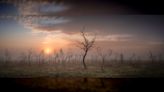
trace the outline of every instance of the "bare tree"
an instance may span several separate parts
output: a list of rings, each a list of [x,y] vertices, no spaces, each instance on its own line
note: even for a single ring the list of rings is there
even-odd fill
[[[104,70],[104,66],[105,60],[107,55],[103,53],[101,48],[99,47],[98,46],[97,51],[98,55],[100,56],[102,60],[101,69],[103,72]]]
[[[10,60],[11,58],[10,53],[8,49],[5,49],[4,52],[5,62],[11,61]]]
[[[62,48],[61,48],[59,52],[60,60],[60,62],[63,66],[65,69],[65,54]]]
[[[84,69],[88,69],[87,68],[85,61],[87,55],[89,50],[91,50],[91,49],[93,46],[95,42],[96,36],[94,36],[90,41],[89,38],[88,39],[87,35],[84,31],[84,27],[81,32],[81,35],[83,39],[83,41],[77,41],[77,47],[78,47],[83,50],[84,53],[82,55],[82,60],[84,68]]]
[[[38,55],[38,63],[40,64],[44,62],[44,50],[41,50],[39,54]]]
[[[113,52],[112,49],[108,49],[108,57],[112,57],[111,56]]]
[[[32,57],[32,53],[33,55],[32,49],[29,49],[27,52],[27,60],[30,64]]]
[[[101,69],[103,71],[104,71],[104,67],[107,55],[108,56],[110,57],[112,54],[112,50],[110,49],[109,48],[108,53],[104,53],[100,47],[98,47],[97,50],[98,55],[100,56],[102,60]]]
[[[133,53],[130,58],[129,61],[132,62],[136,60],[136,56],[135,53]]]
[[[19,57],[20,58],[20,62],[25,62],[27,59],[27,57],[25,53],[23,52],[22,52]]]
[[[53,54],[54,58],[54,62],[57,63],[58,63],[58,61],[59,55],[57,51],[56,53],[55,49]]]
[[[124,56],[122,52],[120,55],[120,61],[122,65],[124,61]]]
[[[152,63],[155,61],[155,57],[152,52],[153,51],[149,51],[149,57]]]

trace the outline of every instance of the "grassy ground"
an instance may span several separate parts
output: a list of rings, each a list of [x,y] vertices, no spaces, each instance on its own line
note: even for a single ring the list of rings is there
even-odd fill
[[[1,63],[0,66],[0,77],[22,78],[39,77],[84,77],[107,78],[129,78],[148,77],[164,77],[164,63],[159,63],[136,63],[131,64],[127,63],[119,64],[106,64],[104,68],[104,71],[102,71],[99,64],[95,65],[97,64],[91,65],[93,64],[88,64],[88,69],[86,70],[82,68],[84,67],[80,64],[45,64],[39,64],[33,63],[33,64],[7,63],[8,64]]]
[[[13,63],[9,62],[11,63],[0,63],[0,74],[1,88],[3,88],[3,90],[14,89],[14,91],[19,92],[73,92],[126,92],[130,90],[129,92],[137,92],[142,90],[142,92],[144,87],[145,91],[151,90],[150,91],[154,90],[163,89],[163,87],[159,87],[159,85],[157,82],[163,83],[163,80],[154,80],[154,83],[152,83],[152,79],[157,79],[155,78],[150,78],[151,77],[164,77],[164,63],[155,62],[153,63],[148,62],[140,63],[125,63],[121,64],[119,63],[115,63],[105,64],[104,71],[101,70],[101,64],[93,63],[95,64],[87,63],[89,69],[85,70],[84,70],[82,65],[80,64],[71,63],[67,64],[50,64],[44,63],[40,64],[34,63],[29,64],[25,63]],[[146,80],[145,78],[141,79],[139,79],[143,77],[145,77],[149,79]],[[158,86],[155,88],[153,87]]]

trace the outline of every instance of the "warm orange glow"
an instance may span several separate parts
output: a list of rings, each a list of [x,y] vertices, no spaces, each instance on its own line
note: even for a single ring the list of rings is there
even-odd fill
[[[63,38],[62,37],[64,36],[60,35],[56,36],[59,38],[54,38],[50,36],[51,37],[48,37],[42,41],[42,45],[40,47],[44,49],[45,53],[48,53],[52,51],[52,47],[54,51],[55,50],[58,50],[62,48],[66,48],[69,47],[70,41]]]
[[[47,48],[44,49],[44,53],[48,55],[52,53],[52,49],[47,47]]]

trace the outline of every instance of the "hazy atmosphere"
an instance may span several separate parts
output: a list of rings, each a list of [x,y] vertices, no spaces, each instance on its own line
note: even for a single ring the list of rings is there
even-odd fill
[[[67,0],[58,2],[43,0],[38,1],[26,0],[21,2],[12,0],[7,3],[3,3],[3,0],[0,6],[0,47],[1,50],[6,49],[17,52],[21,51],[25,51],[31,49],[39,51],[48,49],[51,54],[54,50],[65,49],[77,49],[74,43],[74,41],[81,40],[79,32],[85,27],[84,31],[91,37],[96,34],[96,46],[105,49],[111,49],[118,53],[147,53],[150,51],[157,53],[162,53],[164,42],[163,31],[163,27],[164,19],[163,15],[122,15],[127,12],[131,13],[136,12],[126,7],[113,2],[114,3],[102,2],[93,2],[89,1],[86,3],[81,1],[81,3]],[[92,7],[88,5],[92,3]],[[116,13],[119,15],[113,15]]]
[[[22,92],[58,92],[62,91],[71,92],[122,92],[132,89],[130,92],[141,91],[145,88],[146,92],[152,89],[156,92],[164,81],[158,80],[161,83],[157,83],[155,78],[159,78],[164,77],[164,29],[164,14],[163,3],[155,1],[150,1],[146,2],[138,0],[119,2],[115,0],[39,0],[0,0],[0,82],[0,87],[6,91],[10,89],[17,92],[21,91]],[[158,85],[158,89],[154,87]],[[144,78],[142,79],[136,79],[138,78]],[[151,78],[149,79],[143,79],[145,78]]]
[[[91,0],[86,1],[78,0],[77,1],[73,0],[30,0],[7,0],[9,1],[2,0],[0,3],[0,60],[3,65],[18,64],[19,67],[22,64],[38,65],[46,63],[52,66],[46,66],[49,70],[53,65],[52,73],[54,68],[56,69],[53,71],[59,71],[55,68],[59,67],[64,70],[76,68],[84,69],[91,68],[98,70],[100,70],[96,68],[100,65],[101,70],[104,71],[105,67],[109,68],[109,66],[113,65],[119,65],[122,63],[131,63],[135,64],[140,63],[160,62],[164,60],[164,36],[163,38],[164,30],[164,15],[146,15],[148,11],[147,8],[140,8],[136,6],[131,7],[122,3],[115,2],[113,1],[109,2],[105,0],[104,1],[96,0],[95,1]],[[77,65],[71,66],[76,63]],[[157,7],[154,9],[154,13]],[[37,68],[33,70],[41,69]],[[4,72],[4,73],[8,74],[8,72]]]

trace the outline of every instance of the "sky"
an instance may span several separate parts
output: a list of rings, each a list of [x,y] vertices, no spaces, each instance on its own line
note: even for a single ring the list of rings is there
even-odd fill
[[[155,3],[151,5],[151,3],[146,6],[144,4],[132,2],[126,4],[122,2],[118,2],[103,0],[67,0],[36,0],[38,1],[30,0],[7,0],[9,1],[3,0],[0,3],[0,50],[6,49],[18,51],[23,51],[31,48],[38,51],[45,50],[48,52],[61,49],[61,48],[74,51],[81,51],[75,46],[75,42],[82,39],[80,35],[80,31],[85,27],[84,33],[85,31],[91,39],[93,37],[96,35],[96,47],[100,47],[104,49],[111,49],[116,52],[121,53],[147,53],[148,51],[152,51],[156,53],[162,53],[164,49],[164,30],[164,15],[162,15],[162,10],[160,5]]]

